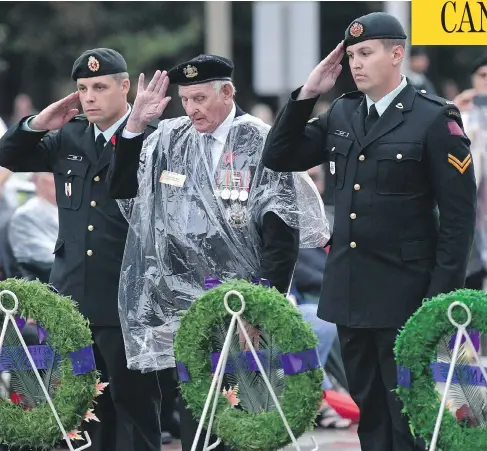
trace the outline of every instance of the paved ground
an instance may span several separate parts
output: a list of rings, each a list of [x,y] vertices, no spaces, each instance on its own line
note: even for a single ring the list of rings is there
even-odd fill
[[[301,451],[311,451],[314,447],[311,436],[315,438],[319,451],[360,451],[360,447],[356,432],[356,427],[353,427],[347,430],[328,430],[318,429],[301,437],[298,441]],[[162,451],[180,451],[181,449],[179,441],[174,441],[172,444],[163,446]],[[295,450],[294,446],[289,446],[282,451],[291,451]]]

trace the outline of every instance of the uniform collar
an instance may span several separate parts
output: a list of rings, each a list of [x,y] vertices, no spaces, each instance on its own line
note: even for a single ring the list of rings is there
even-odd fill
[[[235,118],[236,110],[236,106],[234,102],[233,103],[232,110],[226,118],[211,134],[216,140],[222,144],[225,144],[229,130]]]
[[[380,99],[379,101],[375,102],[368,96],[366,96],[367,106],[367,113],[369,110],[371,105],[375,103],[376,108],[379,116],[381,116],[394,99],[407,85],[407,78],[402,74],[402,79],[400,84],[392,91]]]
[[[113,125],[103,132],[98,128],[96,124],[94,124],[94,132],[95,142],[98,136],[98,135],[102,133],[103,134],[106,141],[107,142],[111,141],[110,140],[130,114],[132,109],[131,105],[129,103],[128,105],[128,109],[124,116],[117,121]]]

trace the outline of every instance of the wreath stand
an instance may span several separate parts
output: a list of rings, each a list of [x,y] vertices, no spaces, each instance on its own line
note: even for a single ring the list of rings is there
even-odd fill
[[[8,290],[4,290],[0,292],[0,310],[4,313],[5,317],[0,337],[0,355],[1,353],[7,329],[8,323],[11,322],[22,345],[24,351],[34,372],[49,405],[70,451],[80,451],[91,447],[92,443],[88,433],[85,430],[84,433],[87,443],[79,448],[74,448],[70,438],[61,422],[58,414],[50,396],[46,388],[38,371],[26,344],[18,327],[14,316],[17,312],[19,303],[16,295],[12,292]],[[4,295],[8,295],[14,300],[14,308],[9,309],[4,306],[2,302],[2,298]]]
[[[478,354],[467,330],[472,318],[471,312],[467,305],[459,301],[455,301],[448,307],[448,319],[458,330],[452,355],[452,359],[450,365],[443,396],[435,426],[434,432],[429,450],[430,451],[435,451],[438,439],[444,412],[446,406],[448,393],[452,382],[455,365],[458,358],[459,351],[463,337],[470,345],[475,359],[480,371],[486,382],[487,382],[487,374],[484,367],[483,367]],[[467,318],[463,324],[460,324],[453,319],[452,312],[456,306],[463,308],[467,314]]]
[[[250,338],[240,317],[245,310],[245,300],[241,293],[235,290],[231,290],[226,293],[224,297],[224,304],[225,308],[232,316],[230,324],[219,360],[213,377],[212,382],[193,443],[191,451],[195,451],[209,410],[212,396],[214,396],[213,406],[211,412],[203,449],[203,451],[209,451],[217,447],[222,442],[219,437],[216,442],[209,446],[209,441],[214,418],[216,411],[228,357],[232,336],[235,329],[236,323],[238,323],[262,376],[294,446],[297,451],[302,451],[285,417],[278,399],[267,376]],[[228,303],[228,298],[232,295],[237,296],[241,303],[241,308],[237,311],[232,310]],[[319,448],[313,435],[311,439],[313,443],[314,447],[311,451],[318,451]]]

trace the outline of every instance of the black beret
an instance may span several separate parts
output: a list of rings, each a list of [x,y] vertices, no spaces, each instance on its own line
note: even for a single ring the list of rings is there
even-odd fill
[[[394,16],[384,12],[375,12],[360,17],[352,22],[347,28],[345,33],[344,46],[345,47],[364,41],[374,39],[407,39],[403,26]]]
[[[105,48],[98,48],[85,51],[75,62],[72,69],[72,79],[75,81],[80,78],[88,78],[127,72],[127,65],[125,60],[122,55],[113,49]]]
[[[476,59],[474,61],[471,66],[471,74],[474,74],[479,68],[483,66],[487,66],[487,54],[483,54],[485,55],[482,55]]]
[[[171,84],[183,85],[191,85],[204,83],[216,80],[226,80],[230,81],[234,67],[233,63],[228,59],[215,55],[210,55],[202,54],[186,62],[177,65],[169,70],[168,75]]]

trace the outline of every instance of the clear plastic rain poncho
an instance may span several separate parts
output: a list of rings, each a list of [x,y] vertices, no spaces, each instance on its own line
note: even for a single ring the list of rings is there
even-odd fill
[[[264,215],[272,211],[290,226],[300,230],[300,247],[323,247],[331,236],[329,226],[319,192],[307,173],[277,173],[264,168],[261,162],[262,150],[270,127],[255,117],[246,114],[233,120],[220,160],[215,168],[210,168],[212,158],[205,156],[204,136],[196,131],[187,117],[183,117],[161,121],[157,130],[146,139],[142,151],[138,175],[139,191],[135,199],[117,201],[130,224],[121,272],[119,295],[119,309],[129,368],[145,372],[174,367],[173,339],[181,315],[205,291],[205,278],[215,278],[222,281],[239,278],[251,281],[258,277],[261,248],[260,229]],[[171,178],[163,175],[165,170],[178,175]],[[184,186],[177,186],[181,180],[185,175]]]

